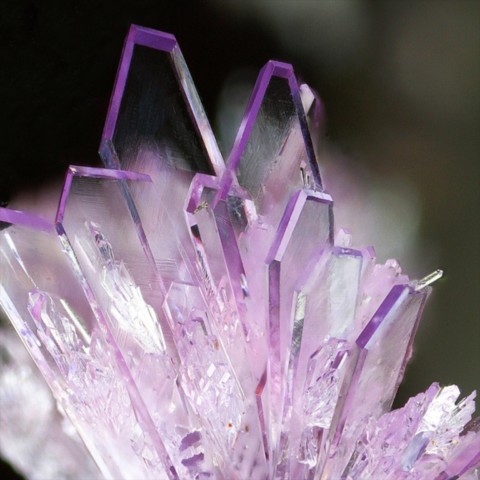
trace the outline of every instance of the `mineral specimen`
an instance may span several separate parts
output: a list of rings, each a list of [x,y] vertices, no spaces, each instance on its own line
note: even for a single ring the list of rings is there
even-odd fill
[[[479,423],[472,420],[474,394],[457,404],[458,388],[434,385],[398,410],[389,411],[412,350],[412,341],[432,282],[442,274],[438,271],[420,281],[408,280],[394,260],[378,266],[372,248],[356,249],[347,231],[334,231],[332,198],[323,188],[310,133],[318,111],[318,101],[307,85],[298,85],[291,65],[270,61],[261,71],[228,161],[225,165],[174,36],[133,25],[126,41],[99,151],[106,168],[69,167],[55,220],[0,208],[3,229],[0,235],[0,303],[48,384],[61,411],[75,428],[105,479],[428,479],[473,478],[480,461]],[[92,473],[80,456],[71,456],[63,476],[91,478]]]

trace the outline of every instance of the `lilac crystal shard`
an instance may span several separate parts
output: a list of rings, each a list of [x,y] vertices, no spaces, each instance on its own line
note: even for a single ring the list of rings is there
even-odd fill
[[[134,402],[132,387],[122,373],[122,362],[110,331],[103,322],[103,317],[92,297],[81,293],[85,285],[78,268],[72,268],[52,225],[40,219],[1,210],[0,219],[14,220],[17,216],[17,222],[1,232],[2,254],[0,258],[2,273],[0,292],[2,306],[49,385],[57,401],[78,431],[105,478],[119,478],[127,472],[127,476],[142,475],[145,479],[160,475],[165,478],[165,456],[161,461],[142,419],[141,406],[137,407]],[[129,453],[132,449],[131,438],[135,429],[142,431],[145,447],[132,457]],[[148,456],[157,462],[147,467],[143,462],[142,457],[149,450]],[[113,429],[112,422],[116,416],[117,420]]]
[[[323,117],[321,102],[306,85],[298,85],[291,65],[271,61],[261,70],[226,168],[174,36],[133,25],[125,43],[100,148],[106,169],[75,167],[69,168],[54,222],[10,209],[0,209],[0,304],[50,388],[61,411],[76,430],[104,478],[207,479],[355,479],[372,478],[425,479],[472,478],[478,472],[480,444],[478,421],[472,421],[474,394],[457,403],[458,388],[434,385],[398,410],[389,411],[412,350],[413,337],[432,282],[442,274],[438,271],[420,281],[410,281],[393,259],[379,266],[372,248],[352,249],[350,235],[341,229],[334,237],[332,198],[323,188],[311,138],[317,138]],[[78,477],[92,469],[76,452],[58,464],[54,478],[68,477],[73,468]],[[1,452],[25,470],[18,447],[0,444]],[[0,378],[0,402],[3,406],[5,386],[12,370]],[[2,335],[8,351],[18,352],[10,339]],[[59,449],[78,441],[71,437]],[[55,446],[57,430],[51,430]]]
[[[172,35],[133,25],[126,39],[101,143],[100,152],[107,166],[141,170],[142,163],[150,161],[167,163],[173,167],[192,172],[218,173],[224,169],[222,159],[181,52],[174,36]]]
[[[86,480],[98,477],[100,473],[69,420],[61,414],[55,401],[43,378],[37,373],[36,368],[15,331],[11,327],[3,326],[0,330],[0,411],[9,413],[0,415],[0,453],[27,477],[35,480],[76,478]]]

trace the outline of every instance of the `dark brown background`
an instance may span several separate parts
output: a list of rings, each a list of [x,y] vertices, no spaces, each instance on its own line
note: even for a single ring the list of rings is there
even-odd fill
[[[124,38],[131,22],[174,33],[180,44],[208,114],[214,123],[222,83],[240,66],[249,78],[270,58],[288,61],[322,95],[328,114],[327,140],[350,159],[354,165],[390,177],[405,177],[417,191],[422,209],[421,240],[428,253],[418,266],[409,265],[410,272],[421,275],[441,266],[447,275],[437,286],[416,341],[416,352],[399,393],[398,405],[436,380],[443,384],[457,383],[465,394],[480,387],[480,281],[479,181],[480,177],[480,4],[477,0],[292,2],[215,1],[211,2],[113,1],[84,2],[4,0],[0,3],[0,198],[4,206],[17,193],[38,188],[54,178],[61,178],[68,164],[98,164],[96,152]],[[16,478],[7,466],[2,466],[0,478]]]

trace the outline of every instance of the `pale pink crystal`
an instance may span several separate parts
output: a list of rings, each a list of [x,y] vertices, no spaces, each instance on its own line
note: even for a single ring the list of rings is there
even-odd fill
[[[59,405],[76,428],[105,478],[198,479],[218,478],[261,479],[458,478],[470,478],[479,463],[479,431],[470,421],[474,406],[472,395],[456,406],[457,387],[440,388],[435,384],[400,410],[389,412],[412,348],[412,342],[432,282],[442,274],[438,272],[420,281],[410,281],[394,260],[376,266],[373,248],[353,249],[350,236],[341,229],[334,239],[333,200],[323,188],[309,130],[318,116],[319,102],[307,86],[299,86],[290,65],[271,61],[262,69],[228,160],[225,166],[174,36],[132,26],[126,42],[100,147],[105,169],[72,166],[68,171],[56,218],[51,221],[13,210],[0,209],[0,220],[6,224],[0,235],[0,303],[49,385]]]

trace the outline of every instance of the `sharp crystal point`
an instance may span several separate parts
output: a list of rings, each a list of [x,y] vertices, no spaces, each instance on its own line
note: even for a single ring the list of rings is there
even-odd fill
[[[0,453],[30,478],[182,479],[189,480],[225,479],[426,479],[474,478],[479,467],[480,434],[473,419],[474,394],[460,401],[458,388],[433,385],[396,411],[390,409],[412,351],[413,338],[432,283],[443,275],[439,269],[419,281],[410,281],[393,259],[377,265],[373,248],[352,249],[353,234],[343,227],[335,235],[332,198],[323,188],[313,146],[322,128],[323,105],[307,85],[298,85],[291,65],[271,61],[262,69],[228,160],[223,160],[174,36],[133,25],[126,40],[99,151],[106,168],[69,167],[56,218],[49,221],[24,212],[0,208],[0,304],[37,367],[31,361],[11,332],[1,331],[0,370]]]
[[[443,271],[439,269],[438,269],[426,276],[417,282],[416,283],[415,289],[417,290],[421,290],[426,287],[432,284],[443,277]]]

